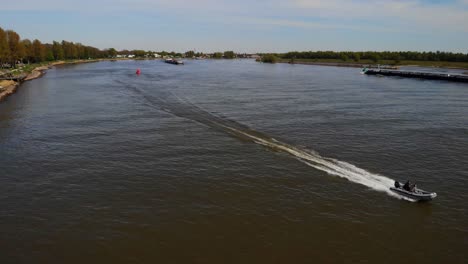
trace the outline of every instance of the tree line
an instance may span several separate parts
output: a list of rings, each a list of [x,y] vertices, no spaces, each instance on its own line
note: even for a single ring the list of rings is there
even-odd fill
[[[219,59],[225,58],[226,59],[233,59],[237,57],[237,54],[233,51],[225,51],[223,52],[214,52],[211,56],[212,58]],[[199,57],[203,57],[207,55],[201,52],[189,51],[188,51],[183,55],[187,58]]]
[[[21,39],[19,34],[12,30],[5,30],[0,27],[0,65],[7,65],[14,67],[19,63],[36,63],[48,61],[61,60],[99,58],[114,57],[117,53],[116,49],[111,49],[101,50],[94,47],[63,40],[61,42],[55,41],[51,44],[43,43],[37,39],[32,41],[28,39]]]
[[[398,62],[405,60],[422,61],[436,61],[459,62],[468,62],[468,54],[436,51],[437,52],[433,52],[398,51],[396,52],[388,51],[378,52],[374,51],[356,52],[347,51],[343,52],[325,51],[309,51],[301,52],[295,51],[282,54],[278,54],[278,56],[284,59],[337,59],[345,61],[351,60],[358,62],[361,60],[370,60],[377,62],[380,60],[391,60]]]

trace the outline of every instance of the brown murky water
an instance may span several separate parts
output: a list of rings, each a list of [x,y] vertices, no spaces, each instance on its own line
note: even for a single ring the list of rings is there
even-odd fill
[[[354,69],[279,64],[269,65],[246,61],[187,61],[185,66],[175,66],[156,61],[107,62],[69,66],[50,70],[44,77],[24,84],[16,94],[0,105],[0,263],[352,263],[466,263],[468,240],[468,89],[467,84],[362,76]],[[437,200],[425,204],[406,201],[388,191],[394,179],[403,180],[415,179],[421,188],[438,192]],[[142,75],[134,76],[135,68],[141,68]]]

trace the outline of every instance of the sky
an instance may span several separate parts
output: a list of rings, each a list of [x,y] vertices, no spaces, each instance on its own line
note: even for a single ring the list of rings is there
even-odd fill
[[[383,50],[396,51],[400,50],[423,51],[446,51],[468,53],[468,0],[234,0],[41,0],[1,0],[0,9],[0,28],[15,30],[22,38],[37,39],[50,44],[53,40],[66,40],[102,48],[158,50],[183,52],[189,50],[208,52],[231,50],[238,52],[278,52],[316,50],[353,51]]]

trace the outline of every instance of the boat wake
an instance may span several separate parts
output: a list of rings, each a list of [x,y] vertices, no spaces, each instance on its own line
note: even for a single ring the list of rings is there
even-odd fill
[[[187,99],[181,98],[170,92],[159,92],[157,97],[150,95],[135,87],[131,87],[127,86],[144,97],[152,106],[157,107],[162,110],[180,117],[189,119],[223,132],[227,133],[237,138],[259,144],[273,150],[289,154],[309,166],[327,173],[331,175],[337,176],[368,187],[374,190],[382,192],[396,198],[412,201],[391,191],[389,188],[393,186],[394,180],[384,176],[372,173],[346,162],[331,158],[323,157],[316,152],[294,146],[277,140],[230,119],[218,116],[211,113],[192,103]]]
[[[278,141],[272,138],[262,138],[234,128],[221,125],[227,129],[246,137],[251,138],[253,142],[260,144],[269,148],[287,153],[295,157],[302,162],[314,168],[325,172],[332,175],[347,179],[350,181],[361,184],[377,191],[384,192],[394,197],[400,198],[404,198],[392,192],[389,188],[394,185],[394,180],[380,175],[371,173],[346,162],[340,161],[335,159],[323,157],[316,153],[304,149],[300,149],[291,145]]]

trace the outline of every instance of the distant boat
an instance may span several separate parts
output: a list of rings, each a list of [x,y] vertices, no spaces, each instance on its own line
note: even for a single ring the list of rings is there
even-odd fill
[[[165,60],[165,63],[173,64],[178,65],[182,65],[185,63],[182,61],[171,58],[169,58]]]

